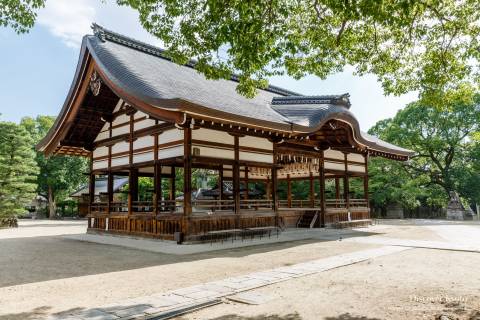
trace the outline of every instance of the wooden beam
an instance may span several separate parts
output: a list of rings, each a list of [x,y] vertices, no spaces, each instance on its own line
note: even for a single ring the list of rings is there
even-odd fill
[[[335,199],[340,199],[340,183],[339,178],[337,175],[335,178]]]
[[[290,174],[287,174],[287,205],[290,209],[292,206],[292,202],[291,187],[291,183]]]
[[[310,172],[309,181],[309,195],[310,205],[312,209],[314,206],[315,197],[314,196],[314,181],[313,172]]]
[[[247,200],[248,200],[248,194],[249,190],[248,186],[249,182],[248,175],[248,168],[249,167],[245,166],[244,171],[244,182],[245,186],[244,199]]]
[[[363,176],[364,188],[364,197],[366,201],[367,205],[368,208],[369,206],[369,191],[368,193],[369,185],[368,166],[368,160],[369,156],[367,152],[364,156],[365,164],[365,175]]]
[[[172,166],[171,169],[170,190],[170,200],[175,200],[176,196],[175,194],[176,192],[176,175],[175,166]]]
[[[190,121],[187,121],[183,130],[184,134],[184,144],[183,167],[183,175],[184,180],[183,191],[183,214],[185,218],[185,222],[183,230],[184,236],[186,239],[191,232],[190,227],[190,222],[192,211],[192,130],[190,127]]]
[[[346,203],[346,207],[348,208],[350,207],[349,184],[348,165],[347,156],[348,158],[348,153],[344,153],[344,160],[345,158],[344,165],[345,170],[344,181],[344,195]]]
[[[319,175],[320,191],[319,189],[320,195],[320,203],[321,207],[320,214],[320,227],[325,227],[325,213],[326,209],[325,192],[325,176],[324,163],[324,159],[323,154],[324,156],[324,151],[322,151],[322,155],[320,159],[319,170],[320,170]]]
[[[237,227],[239,227],[238,222],[239,222],[240,204],[240,176],[239,153],[239,138],[238,136],[234,136],[234,153],[233,176],[233,187],[234,207],[234,211],[237,216],[238,216],[237,221]]]

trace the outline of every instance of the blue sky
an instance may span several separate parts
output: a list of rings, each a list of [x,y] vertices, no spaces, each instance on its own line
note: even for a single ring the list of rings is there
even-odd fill
[[[39,12],[36,25],[28,34],[18,35],[11,30],[0,27],[0,96],[0,120],[5,120],[18,122],[23,116],[35,116],[39,114],[57,115],[62,105],[71,83],[78,58],[82,34],[91,33],[90,26],[93,21],[107,28],[153,44],[160,42],[141,29],[136,12],[124,7],[118,7],[113,0],[102,2],[98,0],[47,0],[47,6]],[[312,95],[350,93],[352,105],[351,111],[359,118],[362,129],[367,130],[379,120],[394,116],[397,111],[408,103],[416,99],[416,95],[412,93],[399,97],[384,96],[382,89],[374,76],[357,77],[352,75],[351,71],[347,70],[343,73],[333,75],[323,81],[313,76],[309,76],[297,81],[287,76],[271,78],[271,84],[286,88],[298,92]]]

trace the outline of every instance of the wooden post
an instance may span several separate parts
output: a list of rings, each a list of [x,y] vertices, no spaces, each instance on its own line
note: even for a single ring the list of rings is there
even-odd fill
[[[219,168],[219,179],[218,183],[219,191],[219,196],[220,200],[223,200],[223,194],[224,192],[223,187],[224,175],[223,166],[222,164]]]
[[[234,154],[233,177],[233,190],[234,206],[234,210],[235,214],[239,215],[240,211],[240,176],[239,153],[239,138],[238,136],[234,136]],[[239,227],[239,218],[237,218],[237,227]]]
[[[269,200],[271,199],[271,186],[270,177],[267,176],[267,180],[265,185],[266,199]]]
[[[95,197],[95,175],[92,173],[90,173],[89,178],[89,211],[91,214],[91,206],[93,205]]]
[[[111,207],[113,200],[113,191],[114,179],[113,175],[111,171],[108,171],[107,182],[107,191],[108,197],[107,210],[107,214],[110,214],[111,212]]]
[[[314,181],[313,172],[310,172],[309,181],[309,193],[310,207],[313,208],[314,208],[314,199],[315,201],[314,194]]]
[[[326,209],[325,188],[325,178],[324,157],[324,151],[322,151],[322,154],[320,159],[319,170],[320,170],[319,175],[320,191],[319,189],[320,195],[320,225],[321,227],[325,227],[325,217]]]
[[[184,128],[184,160],[183,158],[184,173],[183,208],[184,212],[183,213],[186,218],[186,224],[184,232],[186,238],[190,232],[190,221],[192,210],[192,191],[191,187],[192,163],[192,134],[189,121]]]
[[[248,185],[249,184],[248,173],[249,171],[247,166],[245,166],[244,173],[245,178],[244,180],[245,186],[244,199],[247,200],[248,200],[249,195],[248,194],[249,190]]]
[[[287,174],[287,205],[290,209],[292,206],[292,202],[291,187],[291,183],[290,174]]]
[[[170,200],[175,200],[176,186],[176,171],[174,166],[172,166],[171,169],[170,190]]]
[[[131,232],[131,227],[130,216],[132,215],[133,209],[133,201],[137,201],[138,193],[138,170],[132,167],[129,171],[129,182],[128,203],[128,208],[127,231]]]
[[[368,209],[369,205],[369,192],[368,194],[369,185],[368,164],[368,150],[367,152],[364,156],[365,164],[364,185],[364,197],[366,201],[367,207]]]
[[[272,198],[273,208],[275,215],[275,219],[276,225],[278,228],[279,224],[279,214],[277,202],[277,187],[278,189],[277,181],[278,183],[277,174],[277,168],[274,160],[274,165],[271,170],[272,174]]]
[[[278,201],[277,194],[278,187],[277,170],[277,154],[276,145],[274,142],[273,147],[273,165],[271,170],[272,178],[272,196],[273,208],[275,215],[275,224],[278,228],[280,223],[279,218],[279,213],[277,199]]]
[[[107,206],[107,214],[111,214],[111,207],[113,200],[113,183],[114,185],[113,176],[111,171],[112,157],[112,145],[108,145],[108,160],[107,165],[108,169],[107,186],[108,201]],[[109,124],[109,138],[113,137],[112,136],[112,121],[110,121]]]
[[[159,214],[161,208],[162,198],[162,178],[161,174],[162,168],[160,164],[161,163],[156,162],[154,165],[154,195],[153,199],[154,203],[153,202],[154,208],[154,213],[155,215]]]
[[[346,204],[346,208],[349,209],[350,207],[350,202],[349,204],[350,199],[349,192],[349,184],[348,165],[348,153],[344,153],[344,177],[344,195]]]
[[[339,178],[337,177],[335,177],[335,199],[340,199],[340,189]]]

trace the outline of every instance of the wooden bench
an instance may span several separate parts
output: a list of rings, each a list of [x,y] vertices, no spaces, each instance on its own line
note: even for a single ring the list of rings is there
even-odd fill
[[[232,237],[232,242],[235,240],[237,235],[242,234],[243,230],[241,229],[226,229],[228,230],[224,230],[210,231],[206,233],[207,238],[209,238],[211,243],[212,243],[218,239],[220,239],[223,244],[223,241],[230,237]]]
[[[332,224],[332,227],[340,229],[345,228],[364,227],[365,227],[372,224],[372,220],[370,219],[363,219],[359,220],[343,221],[337,222]]]
[[[260,227],[246,228],[245,231],[245,235],[250,237],[253,239],[255,235],[260,235],[260,237],[261,239],[264,234],[268,233],[269,238],[271,237],[271,233],[272,231],[276,231],[278,238],[279,232],[279,228],[275,226],[268,226],[266,227]]]

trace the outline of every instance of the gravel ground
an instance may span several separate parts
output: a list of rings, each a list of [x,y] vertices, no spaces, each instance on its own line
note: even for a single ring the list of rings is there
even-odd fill
[[[166,291],[233,276],[365,249],[377,247],[377,245],[342,241],[299,241],[179,256],[65,239],[61,235],[85,232],[85,222],[67,222],[31,221],[22,223],[17,230],[0,230],[0,319],[36,319],[48,314],[67,310],[89,308],[122,300]],[[263,319],[269,314],[271,320],[292,319],[406,319],[421,318],[424,314],[428,320],[443,310],[464,318],[478,308],[480,254],[437,250],[413,249],[401,253],[295,280],[263,288],[261,292],[273,298],[269,302],[256,306],[238,304],[224,304],[189,315],[185,319]],[[362,230],[393,238],[424,240],[447,241],[449,223],[441,224],[439,230],[436,223],[394,222],[385,223]],[[467,301],[457,305],[424,301],[442,296],[467,297]],[[455,224],[456,228],[470,228],[468,234],[470,238],[479,225]]]

